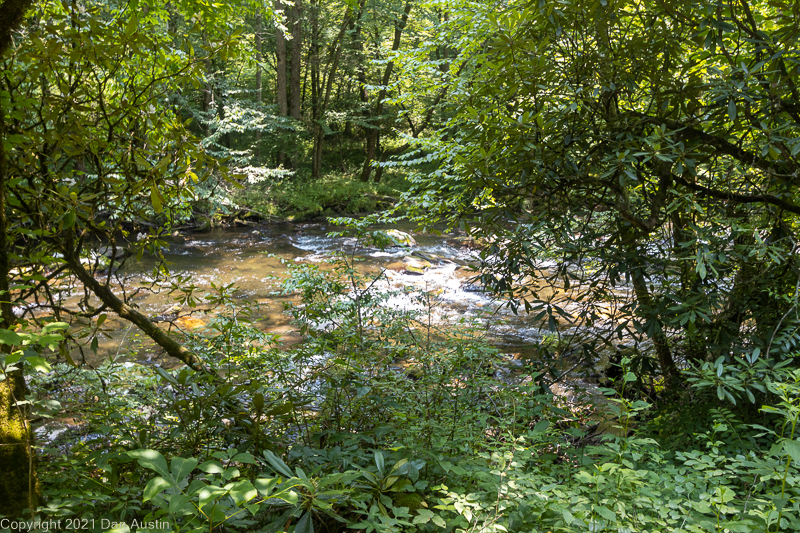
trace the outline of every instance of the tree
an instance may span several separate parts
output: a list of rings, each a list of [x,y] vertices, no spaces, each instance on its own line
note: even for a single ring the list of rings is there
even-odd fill
[[[287,70],[287,53],[286,44],[287,40],[282,25],[276,28],[276,97],[279,117],[284,117],[288,116]],[[281,151],[278,152],[277,161],[279,166],[285,164],[285,154]],[[279,12],[281,1],[276,0],[275,5],[275,10]]]
[[[485,39],[461,50],[456,62],[467,66],[452,84],[454,116],[431,138],[416,142],[419,149],[442,164],[434,177],[416,177],[427,220],[447,219],[466,228],[471,217],[480,220],[471,230],[494,241],[485,254],[488,268],[482,280],[553,331],[562,326],[593,326],[596,340],[583,347],[608,345],[613,337],[628,338],[654,357],[666,383],[678,384],[678,367],[696,361],[742,362],[741,353],[780,359],[798,342],[797,258],[800,162],[799,73],[795,50],[800,34],[797,7],[787,2],[745,1],[728,2],[624,1],[600,0],[593,2],[509,2],[484,6],[482,11],[457,2],[449,15],[459,24],[440,26],[451,42],[463,42],[465,35],[482,35]],[[557,257],[558,266],[548,272],[542,265],[542,256]],[[571,293],[572,306],[558,294]],[[637,360],[643,370],[649,357]]]
[[[322,6],[318,0],[312,0],[310,6],[312,26],[311,39],[311,92],[312,96],[311,111],[312,135],[313,141],[311,178],[320,178],[322,169],[322,159],[326,125],[326,119],[325,115],[329,104],[334,81],[344,46],[344,39],[345,33],[355,15],[353,11],[355,7],[349,4],[345,6],[344,16],[335,36],[330,42],[324,55],[326,59],[322,63],[322,29],[320,25]]]
[[[36,481],[32,446],[33,442],[33,433],[27,422],[26,414],[17,402],[23,400],[26,388],[22,370],[6,373],[4,367],[3,380],[0,384],[0,463],[3,467],[0,489],[0,514],[18,518],[26,508],[33,510],[37,505]],[[9,178],[6,148],[7,129],[5,118],[7,103],[0,97],[0,329],[6,330],[14,325],[16,321],[10,298],[10,275],[11,266],[8,247],[8,225],[6,199]],[[18,28],[31,4],[32,0],[4,0],[0,5],[0,60],[12,44],[12,34]],[[10,354],[10,344],[3,343],[0,347],[3,354]]]
[[[290,115],[294,120],[299,122],[301,119],[301,106],[302,102],[301,91],[301,78],[303,42],[302,19],[303,7],[302,0],[296,0],[290,14],[292,42],[291,50],[289,87],[290,93]]]
[[[369,180],[380,137],[380,127],[375,124],[369,124],[373,127],[367,130],[366,149],[366,157],[359,180],[365,182]],[[388,87],[394,71],[394,60],[389,58],[381,77],[381,85],[369,112],[369,116],[380,118],[383,113],[384,103],[387,96]],[[408,21],[413,4],[410,0],[405,2],[402,13],[394,23],[394,29],[390,53],[394,54],[399,50],[402,36]]]
[[[183,84],[202,84],[205,66],[188,41],[167,33],[172,14],[153,6],[138,12],[135,3],[119,8],[105,3],[46,4],[21,26],[30,2],[4,1],[0,13],[0,50],[4,74],[0,85],[0,289],[2,296],[1,346],[7,355],[14,328],[46,327],[55,320],[73,323],[72,341],[96,347],[96,336],[107,313],[113,312],[137,325],[168,353],[193,368],[206,371],[206,364],[159,328],[131,304],[119,267],[131,256],[148,252],[158,255],[162,242],[159,238],[193,198],[193,186],[223,171],[214,159],[208,157],[170,106],[169,95]],[[0,478],[0,514],[18,516],[25,507],[36,510],[31,431],[20,405],[26,390],[21,370],[2,374],[7,378],[0,384]],[[209,54],[228,53],[232,41],[223,26],[220,33],[210,33]],[[188,3],[183,6],[198,20],[213,21],[217,8]],[[77,309],[64,305],[62,297],[76,287],[85,289]],[[3,356],[4,370],[11,363]]]

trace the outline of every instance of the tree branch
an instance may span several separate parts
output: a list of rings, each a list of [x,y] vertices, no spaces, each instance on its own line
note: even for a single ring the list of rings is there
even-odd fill
[[[758,155],[743,149],[727,140],[692,126],[664,118],[653,117],[639,112],[631,112],[631,115],[638,117],[645,123],[653,125],[665,125],[677,135],[681,140],[693,140],[714,148],[720,153],[731,157],[743,163],[763,171],[788,177],[793,173],[784,165],[771,163]]]
[[[679,184],[684,186],[691,190],[722,200],[727,200],[739,203],[764,203],[776,206],[789,212],[800,215],[800,206],[784,200],[778,197],[771,195],[748,195],[711,189],[688,181],[680,176],[674,176],[674,181]]]
[[[83,266],[74,246],[74,240],[70,234],[65,240],[65,244],[63,248],[64,258],[71,272],[107,306],[115,312],[122,318],[131,322],[137,326],[167,352],[167,354],[181,361],[194,370],[204,372],[212,375],[214,374],[198,356],[180,344],[162,330],[143,314],[116,296],[109,286],[102,284],[89,272]]]

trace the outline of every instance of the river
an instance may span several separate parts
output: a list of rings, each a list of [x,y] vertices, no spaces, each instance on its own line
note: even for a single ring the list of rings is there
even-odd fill
[[[531,315],[513,313],[472,281],[476,273],[469,266],[475,263],[479,252],[465,236],[414,233],[410,226],[398,228],[413,235],[414,245],[409,247],[395,246],[383,249],[363,245],[353,238],[329,236],[330,231],[339,230],[324,223],[259,225],[250,227],[217,229],[203,233],[191,233],[173,237],[164,255],[172,279],[190,279],[198,296],[211,292],[213,286],[234,284],[237,290],[234,297],[258,304],[256,327],[263,331],[278,334],[286,345],[302,341],[297,327],[284,311],[284,303],[297,297],[279,294],[279,283],[288,276],[287,264],[306,262],[325,265],[338,251],[353,255],[360,272],[375,278],[384,273],[376,288],[388,291],[405,289],[404,294],[391,298],[386,304],[401,309],[421,309],[419,295],[429,294],[431,320],[440,326],[457,320],[475,323],[488,344],[498,347],[510,371],[528,361],[540,364],[538,345],[548,332],[545,324],[532,324]],[[143,289],[131,300],[141,311],[167,328],[201,331],[219,309],[201,302],[195,309],[176,302],[177,293],[169,294],[170,283],[155,282],[152,274],[156,261],[146,257],[141,261],[127,265],[124,272],[128,290],[138,285]],[[93,366],[110,359],[172,368],[181,364],[166,356],[133,326],[110,315],[98,337],[97,354],[88,349],[72,355]],[[571,366],[569,361],[548,361],[549,366],[562,369]],[[580,366],[581,375],[593,375],[595,370]]]

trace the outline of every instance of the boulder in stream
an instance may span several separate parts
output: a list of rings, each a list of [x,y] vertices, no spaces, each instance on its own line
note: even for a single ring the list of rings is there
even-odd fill
[[[393,229],[385,231],[385,232],[396,246],[408,247],[412,247],[417,245],[415,239],[408,233]]]

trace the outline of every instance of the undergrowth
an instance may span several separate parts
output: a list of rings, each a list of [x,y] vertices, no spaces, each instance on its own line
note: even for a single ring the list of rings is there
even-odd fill
[[[297,221],[323,217],[374,212],[390,207],[408,187],[403,174],[389,170],[384,173],[380,183],[359,181],[357,176],[351,173],[337,172],[328,173],[316,181],[301,175],[288,177],[278,182],[264,182],[249,185],[244,189],[236,193],[235,201],[260,213],[282,219]]]
[[[330,268],[312,264],[293,264],[283,290],[301,298],[286,308],[304,333],[306,341],[287,350],[278,347],[275,336],[262,333],[249,321],[248,304],[234,297],[234,287],[219,287],[211,298],[224,310],[205,332],[188,335],[184,342],[218,372],[214,375],[112,363],[93,370],[61,364],[49,370],[38,357],[27,362],[43,372],[30,379],[40,417],[71,415],[78,423],[42,447],[39,472],[45,502],[39,516],[53,519],[84,518],[94,531],[125,531],[147,522],[151,531],[234,531],[307,533],[315,531],[424,532],[772,532],[800,530],[800,442],[795,431],[800,414],[800,371],[787,364],[773,369],[764,385],[762,419],[745,421],[723,399],[712,403],[700,380],[688,394],[710,406],[702,411],[654,410],[647,402],[630,397],[624,389],[637,381],[626,358],[616,389],[606,389],[607,401],[596,406],[618,429],[599,436],[588,435],[583,421],[548,391],[545,376],[533,365],[500,380],[498,351],[482,342],[480,331],[461,319],[437,327],[429,320],[436,303],[432,294],[391,294],[379,277],[362,277],[345,256]],[[386,304],[399,295],[417,302],[416,311],[400,310]],[[691,429],[692,438],[678,439],[666,429],[674,420]],[[3,369],[25,360],[22,339],[16,351],[3,360]]]

